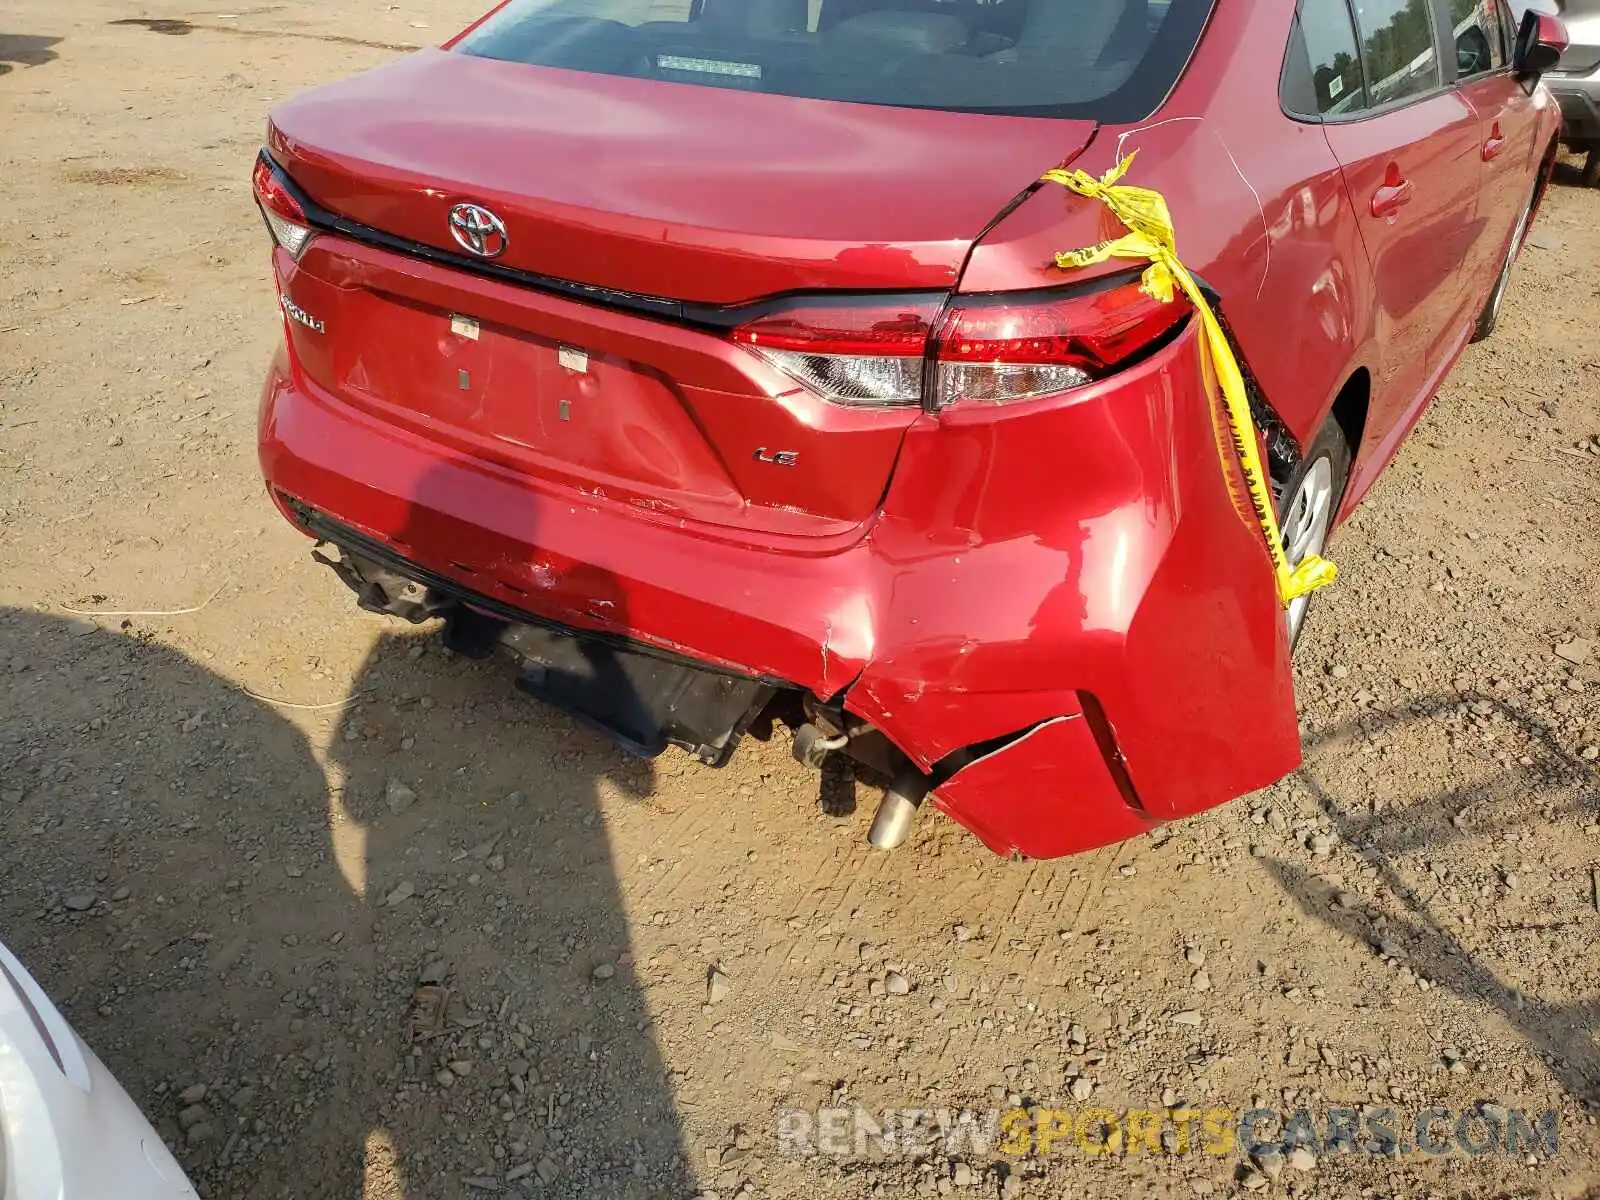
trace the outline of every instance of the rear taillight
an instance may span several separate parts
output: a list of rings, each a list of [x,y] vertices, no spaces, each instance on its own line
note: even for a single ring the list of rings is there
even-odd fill
[[[789,308],[758,318],[733,330],[732,338],[824,399],[852,406],[912,405],[921,401],[925,357],[933,322],[941,308],[939,297],[836,304],[821,302]]]
[[[934,349],[933,406],[940,409],[959,402],[1000,403],[1032,399],[1065,391],[1103,377],[1142,354],[1183,319],[1189,308],[1184,300],[1164,303],[1145,294],[1135,282],[1098,291],[1019,303],[1003,294],[958,301],[940,324]]]
[[[253,175],[253,190],[273,239],[296,260],[301,255],[313,232],[303,207],[290,189],[284,174],[263,155],[257,161]]]
[[[960,403],[1007,403],[1054,395],[1107,376],[1151,349],[1189,314],[1187,301],[1159,302],[1131,282],[1084,293],[1042,292],[956,297],[940,313],[938,302],[926,298],[854,300],[841,304],[818,302],[770,313],[736,328],[731,337],[819,396],[837,403],[867,407],[920,404],[926,395],[933,409]]]

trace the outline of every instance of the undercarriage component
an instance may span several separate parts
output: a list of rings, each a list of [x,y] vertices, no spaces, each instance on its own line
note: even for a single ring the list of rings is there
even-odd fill
[[[416,621],[443,616],[445,644],[458,653],[477,659],[498,652],[510,655],[522,668],[517,687],[610,737],[629,754],[652,759],[670,744],[682,747],[710,766],[724,766],[746,729],[779,690],[776,682],[724,672],[618,638],[547,623],[475,593],[403,559],[385,547],[364,544],[360,535],[313,515],[340,554],[337,560],[317,552],[355,592],[362,607]]]
[[[671,744],[680,745],[708,765],[723,766],[748,725],[772,697],[774,688],[755,680],[721,674],[535,626],[507,624],[499,642],[519,658],[524,668],[516,683],[519,688],[613,738],[626,752],[651,759]]]
[[[374,561],[360,557],[340,547],[340,556],[336,559],[323,554],[320,549],[313,550],[313,557],[332,568],[356,594],[359,606],[369,611],[398,616],[417,624],[439,614],[449,605],[447,598],[437,595],[424,585]]]
[[[849,735],[843,733],[832,736],[814,724],[805,723],[794,731],[792,749],[794,758],[803,765],[815,769],[820,769],[830,752],[846,747],[850,740]]]

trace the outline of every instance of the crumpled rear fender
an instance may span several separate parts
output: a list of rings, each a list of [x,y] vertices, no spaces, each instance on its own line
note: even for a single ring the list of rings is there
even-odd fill
[[[873,655],[846,697],[847,707],[882,730],[925,770],[955,751],[1069,716],[1094,737],[1095,755],[1074,732],[1072,753],[1039,754],[1066,735],[1060,730],[1034,742],[1021,775],[1031,796],[982,803],[980,836],[995,848],[1058,854],[1085,847],[1084,807],[1120,798],[1137,819],[1110,818],[1110,829],[1192,813],[1268,784],[1299,764],[1299,742],[1287,640],[1270,565],[1228,442],[1214,379],[1192,324],[1167,347],[1111,380],[1049,399],[1002,408],[960,408],[920,419],[908,433],[872,546],[880,571]],[[978,806],[970,785],[974,762],[954,774],[936,793],[957,820]],[[994,756],[984,772],[993,777],[1017,741]]]

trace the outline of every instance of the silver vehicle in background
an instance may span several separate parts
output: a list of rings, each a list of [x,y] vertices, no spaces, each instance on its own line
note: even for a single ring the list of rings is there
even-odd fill
[[[1580,176],[1584,187],[1600,184],[1600,0],[1559,0],[1558,11],[1567,31],[1569,42],[1556,67],[1543,75],[1547,87],[1559,104],[1563,118],[1563,141],[1569,148],[1588,154]],[[1529,4],[1548,9],[1551,0],[1543,0],[1543,4]]]

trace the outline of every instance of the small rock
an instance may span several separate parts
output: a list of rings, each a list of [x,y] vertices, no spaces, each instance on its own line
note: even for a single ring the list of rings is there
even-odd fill
[[[889,971],[885,979],[886,988],[891,995],[904,996],[910,993],[911,985],[908,979],[898,971]]]
[[[452,1060],[448,1065],[450,1071],[458,1077],[464,1078],[470,1075],[473,1069],[473,1064],[467,1060]]]
[[[1239,1180],[1241,1186],[1247,1191],[1260,1191],[1268,1186],[1269,1181],[1266,1176],[1257,1171],[1247,1170]]]
[[[1307,846],[1315,857],[1324,858],[1330,856],[1337,841],[1331,833],[1320,832],[1312,835],[1307,842]]]
[[[211,1139],[215,1133],[214,1126],[208,1121],[200,1121],[188,1127],[185,1134],[188,1144],[197,1145]]]
[[[1257,1170],[1268,1179],[1277,1179],[1281,1174],[1284,1167],[1284,1156],[1277,1148],[1266,1148],[1256,1153],[1251,1157]]]
[[[953,929],[953,935],[956,941],[961,942],[967,942],[972,936],[972,931],[964,924],[956,924]]]
[[[1170,1020],[1176,1024],[1198,1027],[1201,1023],[1201,1015],[1198,1011],[1190,1009],[1178,1011],[1171,1016]]]
[[[1197,992],[1207,992],[1212,988],[1212,982],[1207,970],[1202,969],[1193,973],[1190,983],[1193,990]]]
[[[131,888],[125,885],[117,888],[113,893],[111,897],[111,901],[120,903],[129,899],[131,895]]]
[[[245,1086],[237,1090],[230,1099],[230,1104],[237,1110],[244,1111],[251,1107],[257,1097],[257,1088],[250,1086]]]
[[[415,885],[409,881],[403,881],[384,897],[384,906],[396,906],[415,895]]]
[[[1094,1082],[1088,1078],[1080,1075],[1072,1081],[1069,1090],[1073,1099],[1081,1102],[1089,1099],[1094,1090]]]
[[[206,1096],[208,1089],[205,1083],[196,1083],[185,1088],[179,1093],[178,1098],[180,1104],[186,1107],[199,1104]]]
[[[1301,1172],[1309,1172],[1315,1169],[1317,1162],[1316,1155],[1306,1147],[1296,1146],[1288,1156],[1288,1165],[1295,1170]]]
[[[1340,679],[1347,678],[1350,672],[1348,667],[1342,664],[1335,664],[1329,668],[1329,673],[1333,678]]]
[[[385,787],[385,801],[391,813],[397,815],[412,806],[416,801],[417,795],[414,790],[399,780],[389,779]]]
[[[707,1004],[716,1004],[725,999],[731,990],[731,980],[717,967],[712,967],[708,974]]]
[[[965,1188],[972,1187],[974,1180],[973,1173],[969,1165],[963,1162],[955,1164],[952,1174],[952,1181],[956,1187]]]
[[[595,981],[604,981],[614,977],[616,970],[615,965],[609,962],[602,962],[596,966],[591,973],[591,978]]]
[[[209,1109],[202,1104],[196,1102],[188,1105],[179,1112],[177,1120],[180,1128],[185,1131],[190,1130],[195,1124],[209,1120],[211,1116]]]
[[[449,964],[443,960],[436,960],[427,964],[418,975],[418,984],[426,986],[435,986],[443,984],[448,976],[449,970]]]
[[[1184,957],[1186,962],[1190,965],[1197,968],[1203,966],[1205,962],[1205,952],[1201,948],[1194,946],[1189,946],[1184,951]]]
[[[91,909],[95,903],[95,896],[87,894],[76,894],[67,897],[63,900],[64,907],[71,911],[82,912]]]
[[[1554,653],[1562,659],[1575,665],[1582,665],[1587,662],[1593,653],[1594,643],[1588,639],[1580,638],[1575,638],[1569,642],[1556,644],[1553,648]]]

